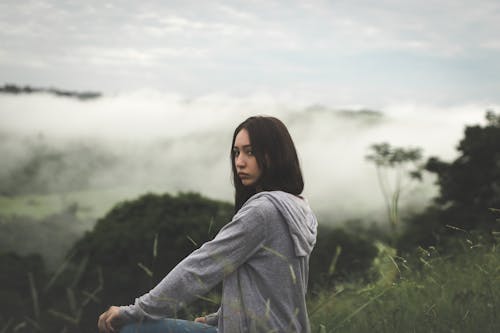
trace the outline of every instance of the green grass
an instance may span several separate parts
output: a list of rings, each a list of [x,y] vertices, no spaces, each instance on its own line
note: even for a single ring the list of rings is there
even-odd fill
[[[459,332],[500,332],[500,256],[495,246],[487,248],[477,247],[469,248],[453,256],[428,256],[416,258],[423,266],[420,270],[411,269],[401,260],[395,261],[401,273],[396,282],[389,283],[377,283],[368,286],[358,285],[339,286],[333,291],[323,291],[309,302],[309,308],[313,332]]]

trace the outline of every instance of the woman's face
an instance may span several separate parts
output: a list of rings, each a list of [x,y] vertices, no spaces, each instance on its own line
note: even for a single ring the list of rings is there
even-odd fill
[[[258,181],[260,177],[262,172],[259,166],[256,158],[253,154],[252,148],[247,129],[241,129],[236,136],[233,149],[234,157],[234,161],[236,169],[238,176],[242,182],[246,186],[254,186]]]

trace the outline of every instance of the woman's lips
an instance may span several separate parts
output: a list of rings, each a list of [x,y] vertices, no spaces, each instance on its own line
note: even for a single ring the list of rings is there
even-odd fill
[[[245,178],[249,178],[250,176],[249,174],[243,173],[238,173],[238,176],[243,179]]]

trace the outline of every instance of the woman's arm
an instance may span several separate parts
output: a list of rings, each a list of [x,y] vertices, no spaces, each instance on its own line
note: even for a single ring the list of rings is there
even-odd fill
[[[166,317],[176,317],[178,310],[206,293],[222,280],[224,276],[232,272],[260,249],[266,238],[266,224],[258,202],[253,202],[245,206],[238,212],[230,223],[226,225],[212,241],[206,243],[183,260],[154,288],[148,293],[136,299],[133,305],[120,307],[120,317],[125,323],[137,321],[143,318],[158,319]]]

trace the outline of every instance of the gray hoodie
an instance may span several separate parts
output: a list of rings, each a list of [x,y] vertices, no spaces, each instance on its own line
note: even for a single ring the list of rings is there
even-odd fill
[[[154,288],[148,293],[136,299],[134,305],[120,307],[122,317],[126,323],[140,320],[144,318],[157,319],[176,316],[177,309],[200,297],[214,287],[218,282],[223,281],[223,290],[220,310],[210,320],[217,323],[220,333],[255,332],[310,332],[305,297],[307,289],[309,257],[316,240],[317,221],[306,200],[282,191],[259,192],[250,198],[227,225],[223,227],[214,239],[206,243],[183,260]]]

